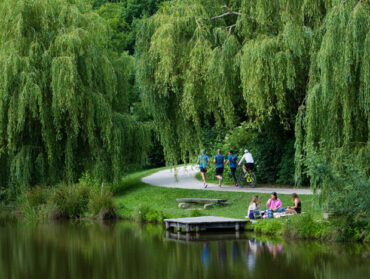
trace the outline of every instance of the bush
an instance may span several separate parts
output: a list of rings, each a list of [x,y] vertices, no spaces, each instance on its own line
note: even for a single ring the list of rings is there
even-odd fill
[[[102,190],[104,191],[96,190],[91,192],[90,199],[88,206],[90,214],[96,215],[100,213],[103,210],[110,212],[114,216],[116,212],[116,208],[113,201],[113,195],[111,191],[107,189]]]
[[[277,219],[264,219],[266,220],[261,220],[254,224],[254,228],[255,232],[259,233],[275,235],[280,235],[282,234],[283,224],[283,220]]]
[[[284,235],[290,238],[313,239],[317,239],[321,238],[322,232],[324,228],[324,223],[320,223],[314,220],[310,214],[301,214],[297,215],[288,217],[286,220],[283,232]]]
[[[26,199],[28,203],[31,207],[38,207],[46,203],[50,195],[50,190],[46,188],[38,186],[36,186],[32,188],[26,193]]]
[[[162,222],[165,217],[163,212],[149,207],[150,206],[144,205],[140,205],[137,209],[136,211],[135,209],[134,219],[140,222]]]
[[[57,188],[51,198],[51,201],[55,207],[54,217],[58,218],[77,218],[82,216],[87,211],[89,200],[90,194],[90,190],[85,185],[79,184],[72,185],[62,185]]]

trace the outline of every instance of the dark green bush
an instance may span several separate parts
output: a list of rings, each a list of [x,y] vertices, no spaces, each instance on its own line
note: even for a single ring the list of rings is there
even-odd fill
[[[291,216],[286,219],[284,226],[283,234],[287,237],[291,238],[310,239],[317,239],[321,238],[322,232],[325,227],[325,223],[320,223],[314,220],[310,214],[298,214],[300,215]]]
[[[101,210],[105,210],[110,212],[115,215],[116,209],[116,208],[113,201],[113,196],[112,192],[108,189],[103,189],[105,190],[98,190],[92,191],[91,195],[90,196],[89,205],[88,203],[89,212],[95,215],[100,214]]]
[[[88,187],[82,184],[75,184],[73,185],[62,185],[58,186],[51,198],[51,202],[55,207],[56,212],[55,213],[58,217],[73,218],[77,218],[83,216],[86,211],[87,211],[89,200],[90,195],[90,191]]]
[[[140,222],[162,222],[165,217],[163,212],[149,207],[150,206],[144,205],[140,205],[135,211],[134,215],[134,219]]]
[[[280,235],[282,234],[283,226],[283,220],[277,219],[265,219],[258,221],[253,227],[255,231],[255,232],[259,233],[275,235]]]
[[[26,194],[26,199],[28,203],[31,207],[37,207],[46,203],[50,195],[50,189],[45,188],[47,187],[33,186]]]

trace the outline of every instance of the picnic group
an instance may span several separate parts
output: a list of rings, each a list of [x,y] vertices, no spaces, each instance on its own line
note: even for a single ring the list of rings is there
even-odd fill
[[[249,205],[248,212],[248,217],[251,219],[266,218],[273,218],[275,213],[292,214],[300,214],[302,209],[301,201],[299,197],[296,193],[292,193],[292,198],[293,206],[283,207],[281,200],[278,197],[276,192],[271,192],[271,198],[266,202],[267,209],[261,211],[262,201],[259,201],[259,196],[254,196]],[[235,173],[237,168],[241,166],[246,177],[252,173],[254,169],[254,160],[252,154],[246,148],[242,157],[239,161],[238,156],[234,154],[232,150],[229,151],[227,159],[221,154],[221,150],[218,149],[213,161],[216,167],[216,177],[219,181],[219,187],[222,187],[223,177],[223,173],[225,164],[229,165],[231,174],[234,181],[235,186],[239,186]],[[210,158],[201,149],[201,154],[198,158],[197,162],[200,168],[200,172],[202,176],[203,183],[203,187],[207,188],[206,176],[207,170],[211,162]]]

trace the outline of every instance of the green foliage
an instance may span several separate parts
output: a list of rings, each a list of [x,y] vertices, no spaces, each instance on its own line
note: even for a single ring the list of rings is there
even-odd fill
[[[340,215],[355,217],[359,214],[369,214],[370,202],[366,195],[370,190],[370,184],[368,179],[352,165],[350,161],[347,159],[342,162],[342,169],[339,171],[332,167],[327,162],[324,157],[317,154],[310,154],[309,159],[309,163],[313,166],[309,170],[309,176],[313,177],[312,182],[313,180],[314,185],[322,185],[320,197],[325,208],[330,212]]]
[[[369,163],[369,88],[368,83],[370,70],[368,25],[369,21],[369,1],[322,1],[301,0],[276,1],[252,0],[228,1],[226,9],[224,1],[190,0],[183,1],[177,0],[162,5],[156,14],[141,23],[137,39],[137,83],[141,91],[144,104],[153,118],[167,161],[176,163],[180,158],[184,161],[209,144],[204,134],[214,128],[217,132],[212,141],[211,148],[222,142],[226,131],[234,128],[244,122],[256,130],[257,137],[247,139],[243,144],[239,141],[224,142],[230,148],[237,149],[242,145],[254,146],[254,153],[263,175],[262,180],[304,185],[315,178],[307,174],[314,165],[310,164],[310,154],[318,151],[326,156],[327,161],[335,168],[341,168],[345,157],[349,157],[357,168],[368,178],[370,174]],[[293,141],[295,141],[295,156],[293,152]]]
[[[310,72],[310,77],[305,106],[297,119],[300,129],[296,133],[298,140],[296,145],[298,164],[298,174],[303,171],[301,161],[305,162],[308,169],[315,167],[312,157],[318,155],[324,156],[326,161],[335,169],[340,172],[343,167],[343,162],[349,160],[354,167],[366,177],[370,177],[369,156],[369,128],[370,122],[369,118],[370,100],[369,82],[370,64],[369,53],[370,49],[369,28],[370,9],[368,1],[343,1],[336,4],[329,10],[322,25],[318,30],[313,45]],[[308,159],[304,161],[305,153]],[[311,180],[316,178],[310,176]]]
[[[110,212],[114,214],[115,214],[116,210],[115,203],[114,205],[113,199],[113,195],[111,191],[106,189],[102,190],[98,190],[92,191],[89,201],[88,206],[89,211],[91,214],[96,215],[103,210]]]
[[[317,222],[312,218],[311,214],[301,214],[297,215],[288,217],[284,226],[284,230],[283,234],[287,237],[290,238],[313,239],[320,239],[323,230],[326,226],[326,224]]]
[[[58,218],[75,218],[82,217],[87,210],[89,202],[90,194],[89,188],[87,186],[80,184],[75,184],[73,185],[61,185],[57,187],[54,193],[51,197],[51,202],[55,209],[55,212],[52,214]]]
[[[135,220],[142,222],[162,222],[165,217],[162,211],[151,208],[149,206],[145,205],[141,205],[135,210],[135,214],[134,216]]]
[[[96,9],[97,13],[107,21],[110,29],[110,38],[109,42],[113,50],[119,53],[123,51],[127,51],[131,54],[133,54],[135,50],[134,49],[136,37],[136,31],[141,19],[150,16],[156,12],[158,8],[158,5],[164,0],[119,0],[115,1],[107,0],[91,0],[93,8]]]
[[[62,180],[72,182],[80,176],[81,172],[87,170],[100,180],[117,180],[126,162],[145,161],[145,151],[149,145],[149,133],[146,126],[134,120],[129,114],[127,102],[127,71],[130,67],[130,58],[126,55],[116,56],[106,50],[106,42],[108,38],[107,26],[101,18],[80,1],[19,0],[15,1],[5,0],[0,3],[0,156],[1,181],[7,186],[8,196],[14,197],[30,185],[38,183],[51,184]]]
[[[26,194],[26,198],[28,202],[28,204],[32,207],[38,207],[44,204],[48,201],[48,199],[50,196],[50,190],[45,188],[46,187],[34,186],[33,188],[29,190]]]
[[[283,223],[278,219],[267,219],[257,222],[254,226],[254,228],[255,232],[265,234],[277,235],[281,235],[282,233],[283,227]]]

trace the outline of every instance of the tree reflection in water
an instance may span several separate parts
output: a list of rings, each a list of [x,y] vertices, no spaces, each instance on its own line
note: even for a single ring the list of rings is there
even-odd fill
[[[318,242],[306,242],[266,239],[246,234],[203,234],[183,236],[179,234],[174,238],[167,234],[162,225],[141,225],[130,222],[102,223],[90,222],[46,224],[34,226],[25,226],[13,223],[0,222],[0,278],[24,279],[55,278],[123,278],[138,279],[149,278],[154,279],[193,278],[231,279],[238,278],[268,278],[273,272],[274,278],[370,278],[369,246],[359,244],[329,244]]]

